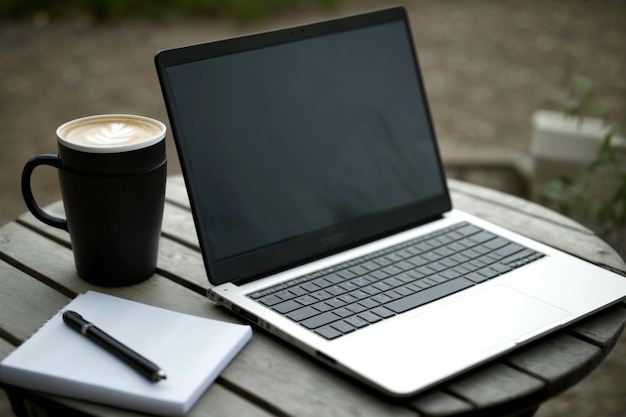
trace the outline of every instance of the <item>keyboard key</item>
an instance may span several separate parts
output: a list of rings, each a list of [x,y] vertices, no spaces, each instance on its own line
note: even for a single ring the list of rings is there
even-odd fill
[[[457,278],[419,292],[405,298],[393,301],[385,305],[388,308],[396,313],[401,313],[449,295],[474,285],[471,281],[464,278]]]
[[[320,312],[324,312],[329,311],[333,309],[333,307],[324,302],[321,302],[314,304],[311,306]]]
[[[344,334],[330,326],[325,326],[315,330],[316,333],[320,335],[329,340],[330,340],[334,339],[343,335]]]
[[[371,299],[365,299],[360,301],[356,304],[359,304],[369,309],[369,308],[373,308],[378,306],[381,304]]]
[[[372,261],[380,267],[384,267],[392,263],[391,262],[383,256],[377,258],[372,260]]]
[[[343,320],[342,320],[335,322],[330,325],[333,328],[339,331],[344,334],[346,334],[356,330],[356,328],[350,324]]]
[[[350,282],[358,287],[362,287],[370,284],[370,281],[368,280],[364,277],[359,277],[354,279]]]
[[[512,268],[506,265],[498,263],[493,263],[495,264],[490,265],[490,268],[496,270],[499,274],[503,274],[512,270]]]
[[[345,279],[340,276],[339,273],[334,273],[324,276],[325,279],[332,284],[335,284],[346,281],[345,280]]]
[[[320,290],[312,293],[309,295],[311,296],[318,300],[322,301],[330,298],[334,296],[330,293],[324,290]]]
[[[472,272],[464,276],[466,278],[470,280],[475,283],[480,283],[486,281],[488,278],[476,272]]]
[[[300,323],[305,327],[311,329],[315,329],[324,326],[340,319],[341,317],[337,315],[332,312],[327,312],[314,316],[303,321]]]
[[[521,251],[525,248],[520,245],[515,243],[510,243],[505,246],[500,248],[494,253],[501,258],[509,256],[513,254]]]
[[[287,290],[283,290],[275,294],[277,297],[283,300],[288,300],[294,298],[296,295],[293,293]]]
[[[330,293],[334,296],[342,294],[347,291],[337,285],[334,285],[334,286],[326,288],[326,291]]]
[[[430,279],[437,282],[437,283],[441,283],[447,281],[448,279],[444,276],[438,273],[436,274],[435,274],[428,278]]]
[[[354,327],[358,329],[366,326],[370,323],[366,321],[357,316],[353,316],[345,319],[345,321],[352,325]]]
[[[390,276],[396,275],[403,272],[403,270],[394,265],[390,265],[382,269],[382,271]]]
[[[256,300],[268,294],[265,290],[261,290],[263,291],[258,291],[254,293],[249,294],[248,296],[251,298]]]
[[[406,287],[398,287],[400,288],[396,288],[392,291],[394,291],[398,293],[403,296],[407,296],[413,293],[414,291]]]
[[[326,279],[326,277],[320,277],[310,282],[313,284],[319,287],[320,288],[325,288],[329,286],[333,285],[333,282],[329,280]]]
[[[368,285],[370,286],[363,287],[360,289],[364,292],[370,295],[374,295],[379,293],[383,291],[381,290],[380,290],[372,285]]]
[[[428,267],[434,270],[434,271],[439,272],[448,269],[449,267],[442,262],[441,261],[437,261],[428,265]]]
[[[353,297],[358,300],[364,299],[369,297],[371,295],[359,289],[349,293],[349,295]]]
[[[316,285],[311,282],[307,282],[300,285],[300,287],[310,292],[316,291],[320,289],[320,287]]]
[[[310,293],[307,290],[298,286],[293,286],[295,287],[290,287],[289,290],[291,292],[297,296],[301,296]]]
[[[297,322],[307,319],[316,315],[320,314],[320,312],[311,306],[307,306],[291,312],[287,316],[287,317]]]
[[[313,297],[309,295],[305,295],[295,299],[297,302],[303,305],[307,305],[312,304],[317,302],[318,300]]]
[[[376,288],[380,292],[389,290],[393,288],[392,286],[383,281],[384,282],[379,282],[372,284],[372,287]]]
[[[401,256],[396,253],[393,253],[393,252],[386,255],[385,256],[388,260],[395,264],[395,263],[399,262],[403,259]]]
[[[349,294],[341,294],[341,295],[337,297],[337,299],[342,301],[347,304],[349,304],[354,302],[358,299]]]
[[[369,261],[364,263],[361,266],[369,271],[371,271],[375,270],[379,268],[379,266],[374,263],[375,262]]]
[[[442,246],[442,247],[435,249],[434,252],[442,258],[448,257],[453,255],[455,252],[447,247],[448,246]]]
[[[347,304],[346,302],[337,298],[333,298],[325,301],[326,303],[327,304],[334,308],[338,308],[342,307]]]
[[[470,239],[477,243],[482,243],[491,240],[496,237],[495,235],[489,232],[483,231],[480,232],[471,236]]]
[[[477,271],[476,272],[484,276],[489,279],[496,277],[496,276],[500,275],[498,272],[490,267],[486,267],[481,269],[480,269]]]
[[[344,307],[353,312],[353,314],[359,313],[367,310],[368,308],[364,306],[359,303],[354,303]]]
[[[274,295],[268,295],[258,300],[258,301],[267,306],[272,306],[279,303],[283,301],[283,300],[279,298]]]
[[[433,262],[439,260],[442,256],[439,255],[433,251],[429,252],[428,252],[422,255],[421,256],[429,262]]]
[[[433,286],[439,284],[438,282],[431,277],[426,277],[419,281],[421,283],[425,284],[429,286]]]
[[[284,314],[302,307],[302,305],[297,302],[293,300],[289,300],[275,305],[272,308],[282,314]]]
[[[393,289],[381,294],[387,297],[391,300],[402,298],[403,296],[394,289]]]
[[[400,286],[403,284],[403,281],[402,281],[395,277],[391,277],[384,280],[383,282],[393,288]]]
[[[341,307],[341,308],[333,310],[334,313],[343,318],[350,316],[354,314],[354,312],[350,310],[345,307]]]
[[[340,283],[337,285],[342,288],[346,291],[352,291],[358,288],[359,288],[359,286],[349,281],[348,282]]]
[[[378,294],[370,298],[372,300],[379,303],[379,304],[383,304],[388,302],[392,300],[392,298],[383,293],[379,294]]]
[[[367,274],[368,270],[362,266],[360,265],[358,265],[348,269],[357,276],[359,276]]]
[[[381,270],[376,270],[372,272],[367,275],[377,280],[381,280],[389,276],[389,275],[384,272]]]
[[[454,269],[450,269],[440,272],[440,275],[444,277],[444,278],[448,280],[456,278],[462,275],[461,273]]]
[[[382,320],[382,318],[368,311],[369,312],[365,312],[358,314],[358,317],[366,321],[371,324]]]
[[[458,229],[455,230],[465,236],[469,236],[477,233],[481,231],[481,229],[476,226],[469,224],[467,224],[462,227]]]
[[[417,267],[424,265],[429,262],[428,261],[428,260],[418,255],[407,259],[407,263],[408,262],[416,266]]]
[[[404,284],[410,283],[411,282],[415,280],[415,277],[411,276],[410,273],[406,272],[408,273],[403,273],[395,277],[395,278],[399,280]]]
[[[423,280],[418,280],[414,282],[407,285],[405,286],[408,288],[412,290],[412,292],[418,292],[424,289],[428,288],[432,286],[432,284],[424,282]]]
[[[388,318],[395,315],[396,314],[392,311],[388,309],[383,306],[379,306],[379,307],[372,309],[371,312],[382,318]]]
[[[406,271],[410,270],[414,268],[414,265],[406,261],[402,261],[394,265],[402,271]]]

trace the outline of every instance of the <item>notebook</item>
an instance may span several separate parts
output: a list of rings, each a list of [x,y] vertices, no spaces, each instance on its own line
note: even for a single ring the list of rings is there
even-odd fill
[[[62,311],[74,310],[120,341],[160,366],[166,372],[167,378],[154,384],[125,363],[65,324],[59,312],[0,363],[0,381],[19,387],[165,416],[181,416],[186,414],[208,387],[252,337],[250,326],[222,322],[163,309],[92,291],[75,297]]]
[[[348,17],[158,52],[155,61],[183,172],[203,256],[211,284],[210,297],[224,307],[336,369],[394,398],[411,396],[621,300],[626,296],[625,278],[452,208],[406,12],[401,8],[391,8]]]

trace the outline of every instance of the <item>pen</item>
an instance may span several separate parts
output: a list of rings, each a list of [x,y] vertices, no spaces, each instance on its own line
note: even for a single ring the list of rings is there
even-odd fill
[[[166,378],[165,372],[158,366],[123,344],[118,341],[91,323],[87,321],[79,314],[73,311],[65,311],[63,314],[63,320],[68,326],[77,331],[98,345],[125,362],[151,381],[156,382]]]

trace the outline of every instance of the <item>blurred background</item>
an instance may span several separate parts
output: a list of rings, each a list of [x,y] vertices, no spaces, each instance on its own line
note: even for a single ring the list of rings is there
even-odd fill
[[[626,120],[626,0],[507,0],[388,1],[378,0],[55,0],[0,0],[0,201],[0,226],[25,212],[19,186],[22,167],[29,158],[41,153],[56,153],[55,129],[65,121],[97,113],[134,113],[168,121],[152,60],[158,50],[299,24],[400,4],[407,8],[447,175],[489,186],[528,198],[541,199],[584,221],[601,232],[609,231],[611,242],[624,257],[623,240],[626,233],[626,171],[618,163],[624,152],[611,153],[598,164],[616,181],[598,182],[593,176],[561,178],[561,172],[540,191],[534,174],[532,114],[539,109],[584,113],[614,123],[615,137]],[[623,378],[626,373],[626,349],[624,337],[603,365],[582,383],[542,407],[537,416],[626,416],[626,389]],[[44,205],[60,199],[55,169],[44,167],[35,171],[33,186],[39,204]],[[612,184],[600,202],[576,193],[608,184]],[[172,137],[168,137],[169,174],[180,173]],[[565,146],[557,152],[566,156],[570,150]],[[597,151],[589,152],[589,158],[594,161]],[[590,206],[583,214],[575,209]]]

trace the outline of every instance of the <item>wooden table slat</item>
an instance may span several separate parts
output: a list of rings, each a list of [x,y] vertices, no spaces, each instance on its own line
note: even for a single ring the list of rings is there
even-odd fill
[[[178,242],[162,237],[160,242],[157,269],[159,273],[182,284],[183,285],[202,295],[207,295],[207,290],[211,285],[209,282],[202,258],[197,252]]]
[[[496,190],[453,179],[448,179],[447,182],[453,198],[459,198],[462,196],[470,197],[476,204],[486,203],[485,215],[494,216],[503,213],[493,208],[500,206],[514,210],[517,215],[522,215],[529,216],[534,219],[542,221],[554,226],[590,235],[594,235],[591,230],[577,222],[559,213],[529,201],[513,195],[500,192]],[[463,210],[470,211],[466,201],[463,205]],[[470,206],[474,203],[469,203]]]
[[[106,417],[137,417],[146,415],[141,413],[123,409],[109,407],[105,405],[86,402],[69,398],[59,397],[37,392],[30,392],[17,388],[11,387],[8,391],[21,398],[25,397],[29,398],[29,406],[36,416],[43,416],[70,415],[75,417],[79,415],[87,417],[93,416]],[[234,416],[267,417],[275,415],[218,384],[213,384],[186,415],[188,417],[207,417],[207,410],[211,410],[211,415],[218,416],[230,415]],[[38,406],[42,408],[34,408]]]
[[[50,312],[56,312],[70,301],[68,297],[56,291],[27,274],[4,262],[0,261],[0,277],[2,277],[2,289],[0,293],[0,305],[2,305],[2,320],[0,324],[3,334],[11,338],[11,343],[16,344],[21,342],[32,335],[37,329],[51,317]]]
[[[173,204],[166,204],[164,210],[164,216],[162,228],[163,235],[187,245],[193,248],[199,248],[199,244],[197,235],[191,212],[187,209],[178,206]]]
[[[169,177],[166,189],[166,200],[167,200],[184,208],[190,209],[190,203],[188,195],[186,189],[185,183],[182,175],[177,175]]]
[[[548,390],[547,395],[553,395],[574,384],[581,373],[587,373],[599,365],[604,356],[599,347],[576,338],[565,333],[561,333],[548,337],[541,341],[508,356],[507,361],[515,367],[550,383],[546,386]]]
[[[69,235],[66,231],[46,225],[38,220],[29,212],[26,212],[18,218],[18,223],[23,224],[37,231],[41,234],[58,242],[70,247],[70,240]],[[64,217],[64,210],[62,202],[60,201],[42,208],[46,211],[54,215]]]
[[[470,402],[480,409],[492,409],[495,416],[504,405],[508,408],[511,404],[530,404],[539,399],[541,393],[545,386],[543,381],[526,373],[500,363],[497,363],[489,366],[480,368],[469,374],[458,378],[446,385],[446,390]]]
[[[569,327],[569,331],[580,338],[587,340],[602,348],[605,357],[617,342],[621,334],[626,327],[626,303],[622,302],[611,308],[600,312],[592,316]]]
[[[436,389],[415,397],[409,400],[410,406],[417,411],[426,416],[430,416],[434,417],[456,415],[468,413],[476,409],[473,405],[462,399],[449,393]]]

